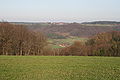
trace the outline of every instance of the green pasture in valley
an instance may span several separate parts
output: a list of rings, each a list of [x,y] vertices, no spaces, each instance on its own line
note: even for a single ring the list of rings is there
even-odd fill
[[[49,46],[51,46],[53,48],[63,48],[60,46],[58,45],[64,44],[70,46],[71,45],[76,41],[84,42],[88,39],[87,38],[83,38],[75,37],[71,37],[73,38],[60,39],[50,39],[48,40],[49,44]]]

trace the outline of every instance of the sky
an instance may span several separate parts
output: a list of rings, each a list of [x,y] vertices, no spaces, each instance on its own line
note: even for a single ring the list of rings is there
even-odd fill
[[[94,21],[120,21],[120,0],[0,0],[0,20],[3,20],[13,22],[11,21],[18,22],[20,21],[25,22],[77,22]]]

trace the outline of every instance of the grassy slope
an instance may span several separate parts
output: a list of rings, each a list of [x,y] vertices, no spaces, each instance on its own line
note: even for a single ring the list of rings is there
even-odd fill
[[[86,57],[80,56],[82,57],[70,56],[66,56],[68,57],[63,56],[57,57],[51,56],[47,57],[49,56],[0,56],[0,80],[120,80],[120,57]]]
[[[48,42],[52,44],[51,45],[49,45],[53,48],[63,48],[58,45],[62,44],[65,44],[66,43],[70,45],[74,43],[75,41],[79,41],[84,42],[88,39],[87,38],[83,38],[76,37],[72,38],[62,39],[49,39]],[[51,43],[55,43],[53,44]]]

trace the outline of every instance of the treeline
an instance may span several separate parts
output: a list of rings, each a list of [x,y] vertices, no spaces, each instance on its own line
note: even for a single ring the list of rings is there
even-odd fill
[[[54,56],[120,56],[120,31],[105,32],[103,33],[97,34],[97,35],[92,37],[87,41],[85,43],[77,41],[74,42],[74,44],[68,47],[57,49],[52,49],[51,47],[47,46],[47,38],[41,33],[32,31],[28,29],[22,25],[15,25],[5,22],[1,23],[0,24],[0,55],[37,55]]]
[[[1,22],[0,25],[0,55],[39,55],[43,54],[43,49],[47,44],[47,40],[45,36],[43,34],[36,32],[31,31],[27,29],[27,28],[22,25],[14,25],[7,22]]]
[[[120,22],[114,21],[96,21],[92,22],[84,22],[81,24],[120,24]]]
[[[45,55],[56,56],[120,56],[120,31],[113,31],[111,32],[106,32],[98,34],[97,35],[92,37],[84,43],[79,41],[75,41],[74,44],[68,47],[57,49],[53,49],[53,50],[49,48],[44,49]]]
[[[74,44],[69,47],[61,49],[59,52],[59,55],[63,55],[67,56],[71,55],[72,56],[120,56],[120,32],[118,31],[112,31],[114,32],[109,32],[101,33],[93,37],[86,42],[84,43],[78,41],[74,42]],[[57,55],[58,55],[57,51],[56,54]]]

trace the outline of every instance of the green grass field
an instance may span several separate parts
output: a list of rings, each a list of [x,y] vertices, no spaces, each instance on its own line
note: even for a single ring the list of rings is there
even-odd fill
[[[94,57],[72,56],[52,56],[0,56],[0,80],[120,80],[120,57]]]
[[[60,39],[49,39],[48,42],[50,43],[49,47],[50,45],[53,49],[56,48],[63,48],[58,45],[62,44],[67,44],[71,45],[76,41],[84,42],[88,39],[87,38],[83,38],[75,37],[71,37],[73,38]]]

